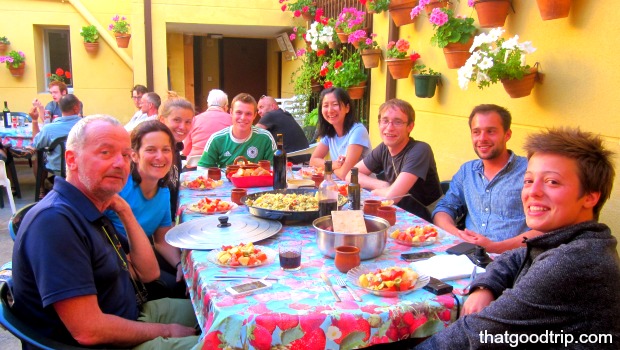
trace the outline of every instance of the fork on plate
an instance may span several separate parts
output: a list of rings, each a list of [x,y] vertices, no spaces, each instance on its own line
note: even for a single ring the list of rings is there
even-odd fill
[[[335,276],[335,278],[336,284],[342,288],[346,288],[352,296],[356,301],[360,302],[362,301],[361,297],[360,297],[348,286],[346,282],[342,276]]]

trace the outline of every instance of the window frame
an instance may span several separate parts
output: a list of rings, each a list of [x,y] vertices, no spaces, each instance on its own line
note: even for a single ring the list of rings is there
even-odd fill
[[[69,72],[73,73],[72,63],[71,40],[71,31],[69,26],[46,26],[42,28],[43,33],[43,63],[45,88],[46,92],[50,81],[49,82],[48,74],[56,73],[51,66],[50,43],[50,33],[59,34],[66,34],[67,51]],[[73,93],[73,75],[72,77],[67,85],[68,93]]]

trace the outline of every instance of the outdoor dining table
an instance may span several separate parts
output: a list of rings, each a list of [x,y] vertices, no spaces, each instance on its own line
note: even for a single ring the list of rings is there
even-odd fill
[[[11,144],[12,147],[17,148],[23,148],[31,145],[32,141],[32,130],[29,124],[28,126],[24,126],[15,128],[8,128],[0,127],[0,136],[2,144]]]
[[[232,348],[255,349],[268,349],[272,346],[284,345],[293,350],[303,344],[303,348],[330,349],[350,349],[392,342],[411,337],[427,337],[446,327],[456,318],[458,305],[452,294],[437,296],[422,289],[392,297],[385,297],[374,295],[348,283],[363,302],[357,302],[347,290],[333,284],[342,302],[337,302],[320,278],[323,272],[335,283],[335,276],[348,277],[336,269],[333,259],[324,257],[317,247],[315,230],[311,223],[285,223],[280,232],[255,244],[271,248],[277,252],[278,243],[287,240],[303,241],[301,268],[296,271],[281,271],[277,258],[271,264],[250,268],[233,268],[220,266],[207,261],[209,251],[188,249],[183,251],[182,265],[191,298],[202,333],[200,349],[217,349],[221,343]],[[401,252],[429,250],[441,255],[449,247],[461,241],[439,229],[442,239],[436,244],[423,247],[411,247],[398,244],[389,238],[384,252],[376,258],[360,262],[364,266],[384,265],[407,267],[408,263],[400,259]],[[186,210],[187,206],[205,197],[230,200],[231,183],[224,179],[224,185],[208,191],[195,191],[181,187],[180,195],[180,223],[205,216]],[[253,281],[248,279],[220,281],[214,275],[242,274],[260,278],[267,276],[280,279],[269,288],[243,297],[234,297],[224,290],[232,285]],[[430,225],[426,221],[398,208],[397,223],[388,232],[396,228],[404,229],[416,225]],[[202,174],[199,170],[181,174],[181,180],[191,180]],[[227,215],[248,214],[248,209],[243,204]],[[248,194],[271,190],[270,187],[247,188]]]

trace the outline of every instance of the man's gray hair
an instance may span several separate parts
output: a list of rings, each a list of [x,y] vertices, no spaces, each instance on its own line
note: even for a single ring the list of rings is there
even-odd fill
[[[66,149],[76,151],[82,149],[86,142],[86,127],[91,123],[97,121],[101,121],[106,122],[114,126],[122,126],[122,124],[115,118],[109,115],[100,114],[96,114],[85,117],[78,121],[72,128],[69,133],[66,145]]]
[[[209,107],[214,106],[220,107],[224,107],[228,105],[228,97],[226,93],[221,90],[217,89],[212,89],[209,93],[208,97],[207,98],[207,103]]]

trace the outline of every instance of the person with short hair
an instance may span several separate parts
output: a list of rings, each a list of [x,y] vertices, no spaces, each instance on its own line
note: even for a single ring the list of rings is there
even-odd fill
[[[303,130],[299,124],[290,113],[281,109],[273,97],[269,96],[262,96],[258,102],[258,113],[261,117],[256,126],[269,131],[274,139],[277,137],[277,134],[282,134],[284,141],[284,148],[287,153],[305,149],[309,147],[309,143]],[[300,155],[302,156],[288,157],[289,161],[296,164],[305,162],[310,159],[310,155]]]
[[[309,164],[315,167],[324,167],[325,157],[329,154],[332,161],[333,174],[340,179],[345,179],[351,168],[367,155],[371,149],[370,139],[367,130],[354,114],[351,104],[351,100],[345,89],[332,87],[321,91],[318,109],[318,124],[317,129],[320,140],[311,157]]]
[[[364,188],[371,190],[373,195],[388,198],[402,196],[408,194],[412,195],[394,200],[398,206],[426,220],[430,220],[430,213],[427,207],[433,204],[442,194],[435,160],[431,147],[425,142],[413,139],[410,135],[414,128],[415,122],[415,112],[413,108],[408,102],[398,99],[392,99],[387,101],[380,106],[378,119],[380,136],[383,142],[375,148],[365,157],[355,165],[359,170],[359,184]],[[383,173],[383,179],[376,178],[370,175]],[[350,180],[350,172],[346,179]]]
[[[13,250],[13,274],[12,289],[14,300],[12,309],[19,318],[27,322],[38,333],[66,344],[97,347],[131,348],[141,345],[140,349],[176,348],[189,349],[197,344],[196,320],[191,303],[188,299],[162,299],[141,304],[144,298],[139,282],[150,282],[159,277],[159,268],[148,238],[136,220],[128,204],[117,194],[125,185],[129,175],[131,148],[129,135],[120,123],[111,116],[95,115],[81,119],[72,129],[68,137],[66,155],[67,179],[57,178],[53,190],[26,214],[17,234]],[[127,232],[127,238],[117,234],[113,226],[103,213],[108,208],[117,213]]]
[[[141,108],[142,96],[149,91],[144,85],[136,84],[131,91],[132,95],[132,100],[137,110],[130,120],[126,123],[125,128],[129,133],[142,119],[147,117]]]
[[[507,348],[509,344],[497,342],[498,337],[507,334],[512,339],[541,339],[546,335],[545,342],[519,343],[523,347],[564,348],[563,340],[571,336],[576,342],[580,335],[608,335],[595,343],[570,344],[571,348],[617,349],[620,342],[620,323],[617,318],[620,307],[620,262],[617,250],[617,242],[608,226],[598,221],[601,209],[610,196],[615,175],[612,159],[613,152],[604,148],[602,137],[577,129],[565,128],[548,130],[527,136],[524,147],[527,152],[528,164],[524,177],[521,197],[528,227],[543,234],[526,240],[526,246],[505,252],[488,265],[485,273],[477,277],[471,286],[471,291],[463,307],[463,316],[454,323],[418,346],[417,349]]]
[[[250,95],[246,93],[239,93],[232,101],[231,105],[232,125],[213,134],[207,142],[202,156],[198,163],[198,170],[205,169],[209,167],[218,167],[223,168],[227,165],[232,164],[238,156],[243,156],[250,162],[256,163],[260,160],[273,160],[273,155],[276,149],[276,144],[272,136],[268,131],[252,125],[253,120],[257,114],[257,104],[255,99]]]
[[[212,134],[232,125],[232,120],[231,116],[228,112],[228,96],[222,90],[216,89],[212,89],[207,98],[207,103],[208,107],[206,111],[195,116],[190,132],[184,141],[184,145],[183,154],[189,157],[203,154],[206,143]]]
[[[470,133],[474,150],[480,159],[469,161],[462,165],[453,177],[448,191],[440,200],[433,212],[433,223],[446,231],[467,241],[483,247],[489,252],[498,253],[521,246],[524,237],[532,237],[539,233],[530,231],[525,222],[525,215],[519,201],[525,170],[527,166],[527,159],[517,155],[506,147],[512,135],[510,111],[500,106],[492,104],[483,104],[475,107],[470,114],[469,119]],[[465,215],[465,230],[456,227],[456,219]]]

